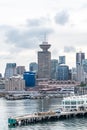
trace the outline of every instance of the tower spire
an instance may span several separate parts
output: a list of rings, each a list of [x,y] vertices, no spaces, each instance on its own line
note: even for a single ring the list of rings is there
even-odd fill
[[[47,36],[45,32],[44,37],[44,41],[43,41],[41,45],[40,43],[40,48],[44,51],[48,51],[48,49],[49,49],[51,45],[49,44],[48,44],[47,40]]]
[[[47,36],[45,32],[44,37],[44,42],[48,41],[47,40]]]
[[[47,40],[47,36],[45,32],[44,34],[44,38],[42,44],[47,45],[48,44]]]

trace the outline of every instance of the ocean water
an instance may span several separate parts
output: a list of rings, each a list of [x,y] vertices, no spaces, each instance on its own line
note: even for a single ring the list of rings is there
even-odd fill
[[[5,100],[4,98],[0,98],[0,130],[87,130],[87,118],[75,118],[64,120],[58,121],[54,121],[42,123],[38,123],[33,125],[21,126],[20,128],[20,126],[13,128],[9,128],[8,125],[8,118],[12,116],[18,116],[31,113],[35,112],[42,111],[52,110],[58,108],[59,104],[60,104],[61,100],[57,98],[47,99],[29,100],[31,99],[21,100],[17,100],[13,101]]]

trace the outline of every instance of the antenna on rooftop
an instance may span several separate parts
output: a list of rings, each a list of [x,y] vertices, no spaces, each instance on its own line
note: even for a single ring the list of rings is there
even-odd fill
[[[47,39],[47,35],[45,31],[44,35],[43,44],[48,44]]]
[[[43,39],[44,37],[44,41],[43,41],[41,45],[40,43],[40,48],[44,51],[48,51],[48,49],[49,49],[51,45],[49,43],[48,45],[47,38],[46,31],[43,36],[44,36]]]
[[[47,38],[46,33],[45,31],[44,36],[44,41],[46,42],[47,39],[45,38]]]

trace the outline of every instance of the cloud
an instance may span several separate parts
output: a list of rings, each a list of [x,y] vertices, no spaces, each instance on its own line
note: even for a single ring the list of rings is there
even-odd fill
[[[50,28],[45,28],[41,27],[43,28],[37,28],[27,29],[25,32],[25,30],[21,32],[20,30],[16,29],[14,29],[14,28],[8,31],[7,30],[6,37],[6,41],[8,44],[12,44],[16,47],[20,48],[24,48],[35,49],[38,45],[38,43],[43,41],[44,34],[50,35],[48,34],[52,33],[53,30]]]
[[[40,17],[39,19],[28,19],[27,21],[27,25],[30,27],[36,27],[34,26],[38,27],[36,26],[41,26],[46,24],[50,22],[51,22],[49,18]]]
[[[65,53],[76,52],[76,51],[75,47],[71,46],[66,46],[65,45],[64,50]]]
[[[69,20],[69,14],[65,11],[60,11],[62,12],[58,12],[55,17],[55,20],[56,24],[65,25]]]

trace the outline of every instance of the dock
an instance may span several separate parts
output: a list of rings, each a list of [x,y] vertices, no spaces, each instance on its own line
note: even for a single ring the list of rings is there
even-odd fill
[[[55,121],[63,119],[68,119],[78,117],[78,118],[81,117],[87,117],[87,110],[82,110],[84,111],[80,110],[82,111],[64,111],[60,112],[58,111],[54,111],[40,112],[35,113],[31,114],[23,115],[24,116],[12,117],[8,118],[8,126],[15,126],[13,127],[18,126],[22,126],[32,124],[38,123],[39,122],[40,123],[50,121]]]

